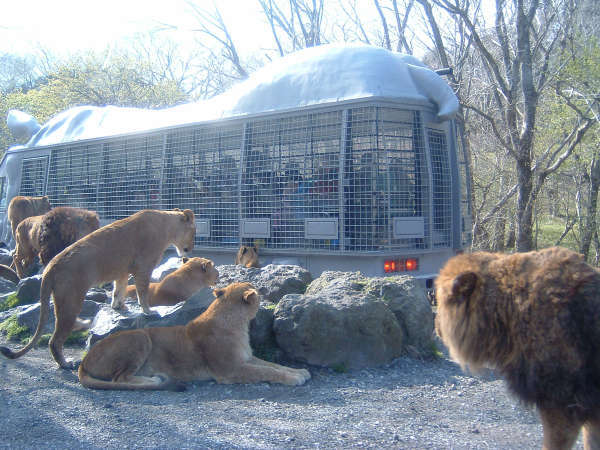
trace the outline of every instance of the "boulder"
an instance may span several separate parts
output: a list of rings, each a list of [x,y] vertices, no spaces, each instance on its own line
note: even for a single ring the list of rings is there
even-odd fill
[[[39,321],[40,309],[40,303],[22,306],[12,310],[12,315],[14,315],[16,309],[17,322],[20,326],[24,326],[28,328],[32,334],[35,332]],[[100,306],[98,303],[85,299],[79,317],[83,319],[94,319],[99,310]],[[49,318],[43,329],[44,334],[54,332],[54,306],[52,301],[50,301],[50,305]]]
[[[411,356],[422,357],[430,356],[434,348],[434,314],[424,286],[418,283],[415,278],[407,275],[397,275],[399,276],[369,278],[365,286],[364,291],[382,300],[394,313],[404,332],[406,350]]]
[[[41,280],[42,276],[40,275],[36,275],[21,279],[17,287],[16,294],[19,300],[20,304],[31,304],[39,301],[40,295]]]
[[[291,294],[303,293],[312,279],[310,272],[300,266],[294,265],[280,265],[270,264],[260,268],[247,268],[240,265],[222,265],[217,267],[220,275],[217,287],[224,287],[233,282],[242,282],[244,281],[252,283],[264,300],[273,303],[277,303],[284,295]]]
[[[0,277],[0,294],[9,294],[15,291],[17,285],[15,284],[11,281]]]
[[[354,369],[385,364],[403,354],[428,355],[432,352],[433,314],[423,289],[418,287],[409,277],[367,278],[358,272],[325,272],[307,287],[305,294],[285,295],[275,308],[273,328],[278,345],[293,359],[315,365],[337,368]]]
[[[0,264],[7,265],[5,266],[9,266],[12,264],[13,260],[12,252],[9,250],[5,248],[0,248]]]

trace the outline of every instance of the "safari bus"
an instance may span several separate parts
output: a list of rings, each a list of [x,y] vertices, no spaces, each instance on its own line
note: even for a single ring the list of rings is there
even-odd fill
[[[221,95],[205,101],[156,110],[130,108],[80,106],[59,113],[42,126],[35,126],[27,143],[7,149],[0,163],[0,238],[6,242],[13,240],[5,212],[12,196],[48,196],[52,206],[74,206],[96,211],[104,225],[143,209],[191,208],[195,213],[197,230],[194,254],[213,259],[216,264],[232,264],[239,245],[257,245],[261,264],[295,264],[305,267],[315,277],[326,270],[359,271],[368,276],[407,274],[430,281],[447,259],[471,244],[469,167],[455,120],[459,102],[444,78],[415,58],[376,47],[357,45],[327,45],[297,52],[272,62]]]

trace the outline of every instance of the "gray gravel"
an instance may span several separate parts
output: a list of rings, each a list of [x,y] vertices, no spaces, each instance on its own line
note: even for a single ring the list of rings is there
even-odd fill
[[[0,359],[0,447],[5,448],[288,448],[507,448],[541,448],[542,428],[536,415],[507,394],[504,384],[491,373],[477,377],[464,374],[458,366],[445,358],[429,361],[401,358],[386,367],[343,373],[308,366],[313,377],[305,386],[291,387],[263,383],[255,385],[221,385],[211,382],[191,384],[186,392],[129,392],[88,390],[79,385],[75,374],[58,369],[46,348],[37,348],[17,360]],[[66,355],[79,357],[82,350],[66,348]]]

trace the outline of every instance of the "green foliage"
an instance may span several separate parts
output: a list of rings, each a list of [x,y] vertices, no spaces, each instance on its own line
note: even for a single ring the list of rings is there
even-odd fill
[[[31,335],[28,328],[24,326],[19,326],[16,315],[6,320],[0,324],[0,332],[6,335],[9,340],[16,340],[20,341]]]
[[[6,311],[10,309],[20,305],[20,301],[16,294],[17,293],[11,293],[6,299],[1,302],[0,303],[0,311]]]
[[[89,330],[79,330],[71,333],[65,342],[65,345],[81,346],[85,345],[87,339],[89,335]],[[39,347],[47,346],[50,340],[51,334],[43,334],[40,338],[36,346]],[[31,336],[29,335],[22,339],[23,343],[27,343]]]
[[[348,369],[345,363],[338,363],[340,364],[336,364],[331,368],[337,373],[347,373],[348,371]]]
[[[9,109],[18,109],[33,115],[41,125],[54,115],[73,106],[86,105],[104,106],[109,105],[148,108],[159,108],[174,105],[187,99],[187,95],[177,81],[159,72],[162,68],[154,66],[151,61],[143,61],[125,52],[108,52],[90,53],[74,56],[68,60],[58,64],[44,78],[40,78],[38,84],[26,91],[19,89],[0,95],[0,153],[12,145],[19,144],[8,130],[5,119]]]

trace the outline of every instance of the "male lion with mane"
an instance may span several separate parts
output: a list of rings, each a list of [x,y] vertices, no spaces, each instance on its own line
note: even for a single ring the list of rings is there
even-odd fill
[[[215,286],[218,280],[219,274],[212,261],[208,259],[197,257],[192,258],[183,258],[183,265],[173,272],[168,275],[158,283],[150,283],[149,287],[147,300],[149,306],[157,306],[164,305],[171,306],[188,299],[195,293],[204,287]],[[135,285],[128,285],[126,291],[126,297],[134,297],[136,293],[136,289]],[[122,303],[115,305],[117,309],[124,308],[124,298]]]
[[[540,414],[543,427],[543,447],[547,449],[571,448],[583,426],[585,449],[600,449],[600,273],[584,262],[582,256],[570,250],[556,247],[538,251],[508,255],[483,252],[459,255],[449,260],[435,281],[438,308],[436,319],[436,330],[453,357],[464,369],[467,365],[475,371],[485,366],[493,367],[506,379],[509,389],[525,403],[536,406]]]
[[[92,232],[100,228],[100,223],[99,218],[96,212],[80,208],[70,207],[56,207],[43,215],[40,226],[39,239],[39,257],[42,264],[47,265],[53,257],[60,253],[63,249]]]
[[[157,327],[117,332],[96,343],[83,359],[78,372],[80,382],[86,387],[100,389],[179,389],[184,382],[213,379],[220,383],[242,383],[271,382],[293,385],[301,385],[311,377],[306,369],[295,369],[268,362],[253,356],[249,341],[249,324],[259,309],[259,296],[251,283],[232,283],[225,288],[214,290],[215,299],[206,311],[184,326]]]
[[[9,203],[7,211],[7,216],[10,223],[13,236],[16,240],[16,231],[17,227],[22,220],[28,217],[42,215],[52,209],[47,196],[37,197],[19,196],[15,196]]]
[[[126,291],[129,273],[134,276],[138,295],[138,301],[146,314],[150,312],[147,302],[148,287],[151,273],[167,247],[173,243],[179,254],[193,250],[195,234],[194,213],[188,209],[181,211],[177,209],[172,211],[144,210],[100,228],[69,246],[53,258],[43,272],[40,291],[40,318],[35,334],[28,344],[21,350],[14,352],[5,347],[0,347],[0,352],[11,359],[20,357],[32,348],[39,339],[49,314],[49,298],[53,295],[55,318],[55,328],[49,343],[50,352],[61,368],[71,369],[75,366],[64,359],[63,346],[75,323],[79,327],[89,325],[78,319],[86,292],[93,286],[114,280],[113,305],[121,302]]]

